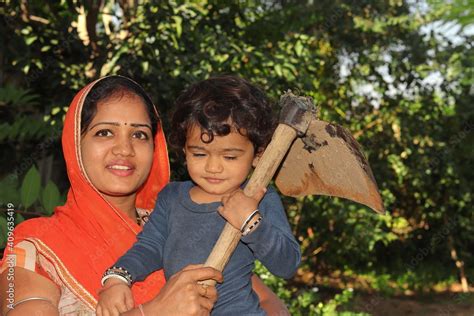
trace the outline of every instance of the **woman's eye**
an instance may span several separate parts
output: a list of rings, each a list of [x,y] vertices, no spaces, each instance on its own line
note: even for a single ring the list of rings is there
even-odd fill
[[[138,131],[134,133],[133,136],[134,137],[141,140],[148,140],[149,138],[148,134],[142,131]]]
[[[108,137],[113,135],[111,131],[106,129],[102,130],[100,130],[95,133],[95,136],[104,137]]]

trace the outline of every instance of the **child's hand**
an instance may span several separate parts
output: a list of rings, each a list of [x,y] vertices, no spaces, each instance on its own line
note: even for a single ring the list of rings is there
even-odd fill
[[[263,188],[258,190],[253,197],[247,197],[240,188],[227,196],[222,198],[222,202],[223,206],[218,207],[218,211],[231,225],[240,230],[241,226],[252,212],[258,208],[258,204],[265,194],[267,188]]]
[[[134,306],[134,302],[132,292],[131,290],[125,282],[115,278],[109,278],[105,283],[102,289],[99,294],[99,300],[96,309],[97,316],[119,315],[133,308]]]

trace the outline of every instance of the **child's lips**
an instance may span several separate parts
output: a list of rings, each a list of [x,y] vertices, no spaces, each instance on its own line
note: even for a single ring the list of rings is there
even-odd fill
[[[222,179],[209,177],[205,177],[205,180],[209,182],[209,183],[216,184],[220,183],[225,180]]]

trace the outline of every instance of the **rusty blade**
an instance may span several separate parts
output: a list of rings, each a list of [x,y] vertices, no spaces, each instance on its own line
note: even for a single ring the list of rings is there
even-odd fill
[[[349,132],[341,126],[313,119],[304,138],[297,138],[291,147],[276,177],[276,185],[283,194],[294,197],[315,194],[333,196],[349,199],[368,206],[379,213],[384,213],[383,203],[375,180],[369,165],[357,142]]]

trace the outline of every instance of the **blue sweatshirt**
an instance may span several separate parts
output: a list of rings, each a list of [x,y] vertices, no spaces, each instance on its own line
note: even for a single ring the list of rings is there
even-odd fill
[[[192,201],[189,192],[194,185],[191,181],[170,183],[160,193],[155,208],[142,231],[137,237],[137,242],[114,264],[129,271],[134,282],[143,280],[154,271],[163,268],[167,279],[187,265],[205,263],[226,222],[217,211],[220,202],[204,204],[198,204]],[[300,248],[291,232],[282,203],[276,191],[270,187],[258,207],[263,219],[259,226],[250,234],[241,238],[241,240],[223,272],[224,282],[217,285],[218,299],[212,311],[212,315],[266,315],[260,307],[258,298],[252,290],[251,279],[255,259],[260,260],[270,272],[279,277],[288,278],[293,276],[301,260]]]

